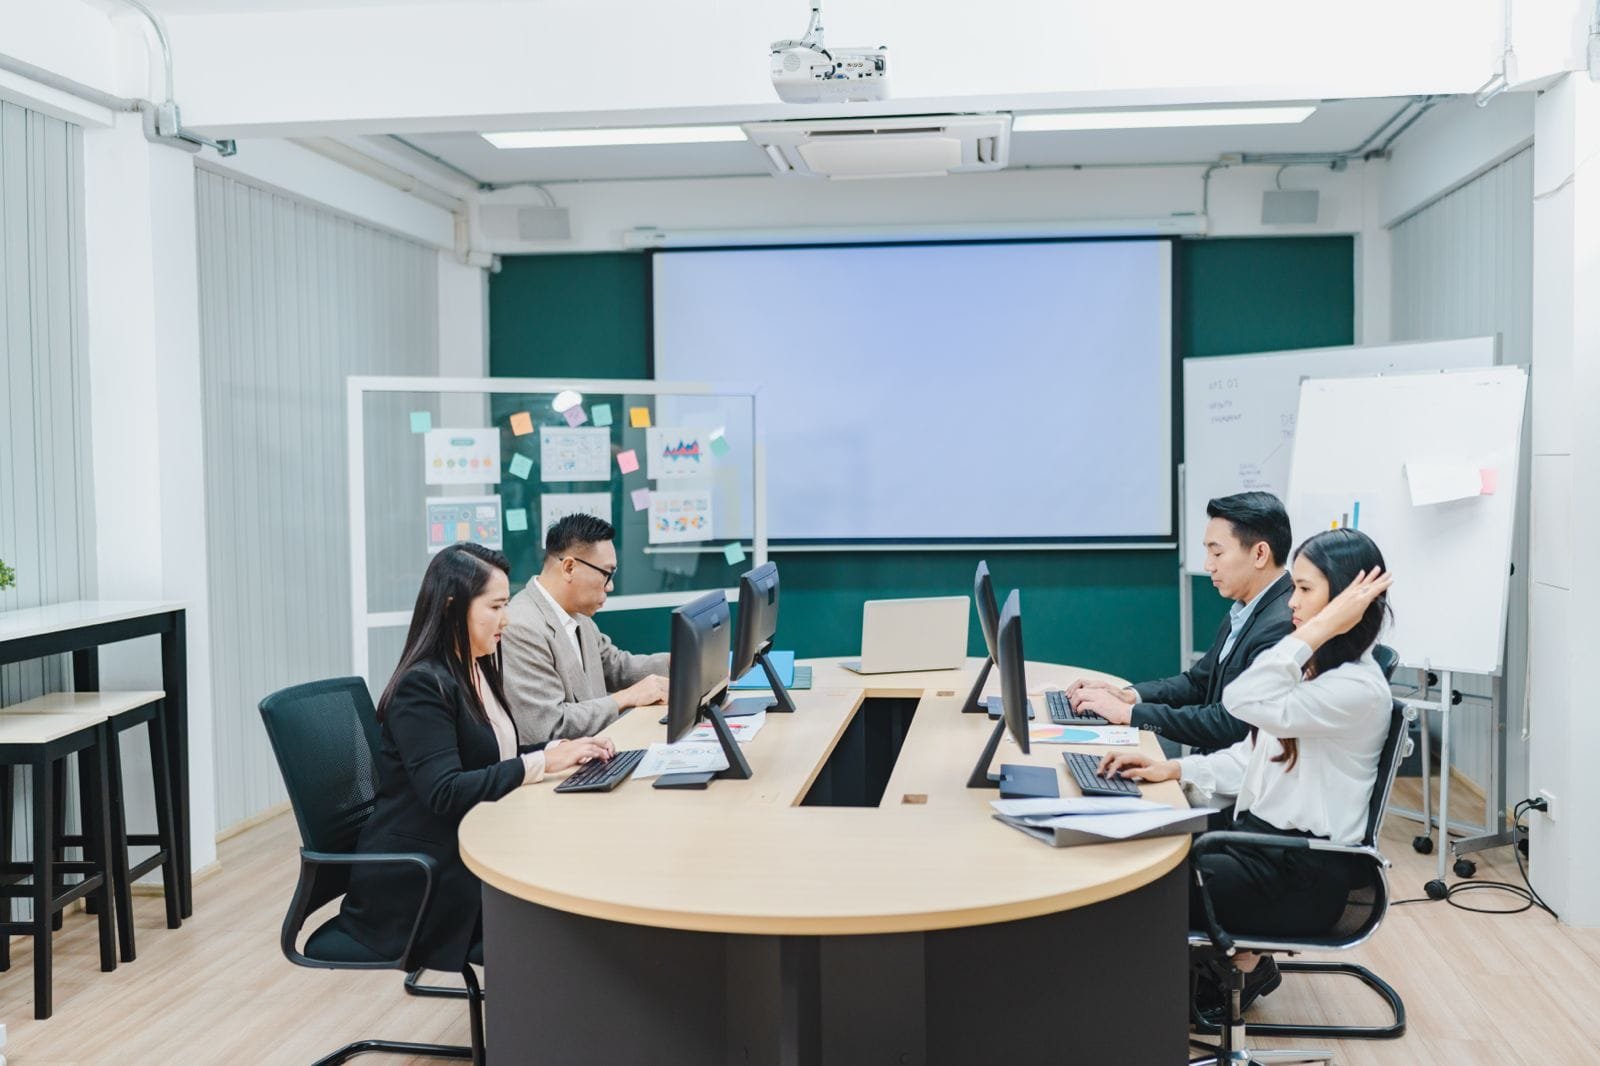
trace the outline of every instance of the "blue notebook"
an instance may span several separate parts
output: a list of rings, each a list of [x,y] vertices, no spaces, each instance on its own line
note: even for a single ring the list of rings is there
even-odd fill
[[[780,680],[786,688],[794,688],[795,653],[791,651],[779,651],[775,650],[768,653]],[[750,671],[731,683],[730,690],[767,690],[769,686],[763,669],[758,662]]]

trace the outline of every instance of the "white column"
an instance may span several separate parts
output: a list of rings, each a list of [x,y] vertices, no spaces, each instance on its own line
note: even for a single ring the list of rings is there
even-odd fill
[[[112,128],[84,131],[87,318],[95,493],[98,595],[102,599],[177,600],[187,604],[188,706],[192,856],[196,871],[214,862],[216,827],[202,419],[194,167],[188,152],[147,142],[137,115],[120,115]],[[140,641],[102,653],[102,683],[106,686],[160,687],[159,654],[153,641]],[[144,825],[150,811],[147,759],[141,745],[127,745],[131,819]]]
[[[1565,920],[1577,926],[1600,926],[1600,776],[1592,767],[1600,745],[1600,715],[1594,713],[1594,649],[1600,646],[1600,615],[1593,607],[1600,594],[1600,560],[1590,536],[1600,522],[1600,423],[1592,407],[1600,392],[1600,88],[1581,73],[1568,75],[1539,97],[1536,109],[1534,194],[1532,416],[1533,431],[1530,646],[1530,792],[1546,791],[1554,797],[1550,814],[1531,816],[1531,867],[1534,886]]]
[[[438,257],[439,316],[439,374],[443,377],[479,378],[488,376],[487,274],[482,268],[460,264],[453,252],[440,252]],[[443,396],[441,404],[442,424],[468,426],[485,424],[489,414],[487,396],[456,394]]]
[[[1361,228],[1355,240],[1356,343],[1364,345],[1382,344],[1391,341],[1391,296],[1392,286],[1391,231],[1383,222],[1381,194],[1389,168],[1385,162],[1375,160],[1362,163],[1359,168],[1361,215]]]

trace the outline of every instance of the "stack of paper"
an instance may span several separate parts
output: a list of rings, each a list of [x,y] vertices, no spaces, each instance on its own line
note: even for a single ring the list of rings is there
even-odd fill
[[[755,714],[726,719],[726,724],[737,741],[741,744],[750,743],[765,725],[767,712],[763,710]],[[703,722],[693,728],[679,743],[707,743],[715,745],[719,744],[713,725],[709,722]]]
[[[719,743],[696,743],[681,741],[675,744],[653,743],[632,774],[633,778],[647,778],[665,774],[712,772],[728,769],[728,761]]]
[[[1212,812],[1210,808],[1178,808],[1138,798],[1067,797],[1060,799],[1010,800],[992,801],[996,819],[1054,847],[1101,843],[1203,831]]]
[[[1130,726],[1111,726],[1065,725],[1042,723],[1028,726],[1030,741],[1034,743],[1115,746],[1136,746],[1139,742],[1138,730]]]

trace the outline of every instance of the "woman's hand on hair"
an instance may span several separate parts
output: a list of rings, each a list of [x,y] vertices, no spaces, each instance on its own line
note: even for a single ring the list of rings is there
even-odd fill
[[[1392,575],[1375,566],[1372,571],[1360,571],[1347,587],[1331,600],[1301,628],[1301,636],[1314,650],[1331,638],[1347,632],[1359,623],[1373,603],[1381,597],[1393,583]]]

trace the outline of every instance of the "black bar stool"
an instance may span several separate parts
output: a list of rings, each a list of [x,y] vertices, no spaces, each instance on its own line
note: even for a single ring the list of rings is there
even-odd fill
[[[109,724],[106,716],[89,713],[27,713],[23,703],[0,714],[0,829],[5,830],[4,851],[0,856],[0,900],[9,910],[0,926],[0,938],[7,944],[0,962],[9,967],[9,936],[32,935],[34,939],[34,1017],[47,1020],[52,1014],[52,936],[55,915],[78,898],[92,898],[97,902],[101,971],[112,972],[117,964],[112,912],[112,878],[110,874],[110,826],[108,758]],[[76,862],[57,862],[54,778],[58,761],[76,753],[81,777],[85,782],[84,833],[85,860]],[[10,853],[13,816],[12,780],[15,766],[30,767],[33,832],[31,861],[14,863]],[[10,921],[10,899],[31,898],[34,907],[30,921]],[[84,879],[71,887],[57,891],[58,873],[81,874]],[[27,886],[18,883],[23,876],[32,880]]]

